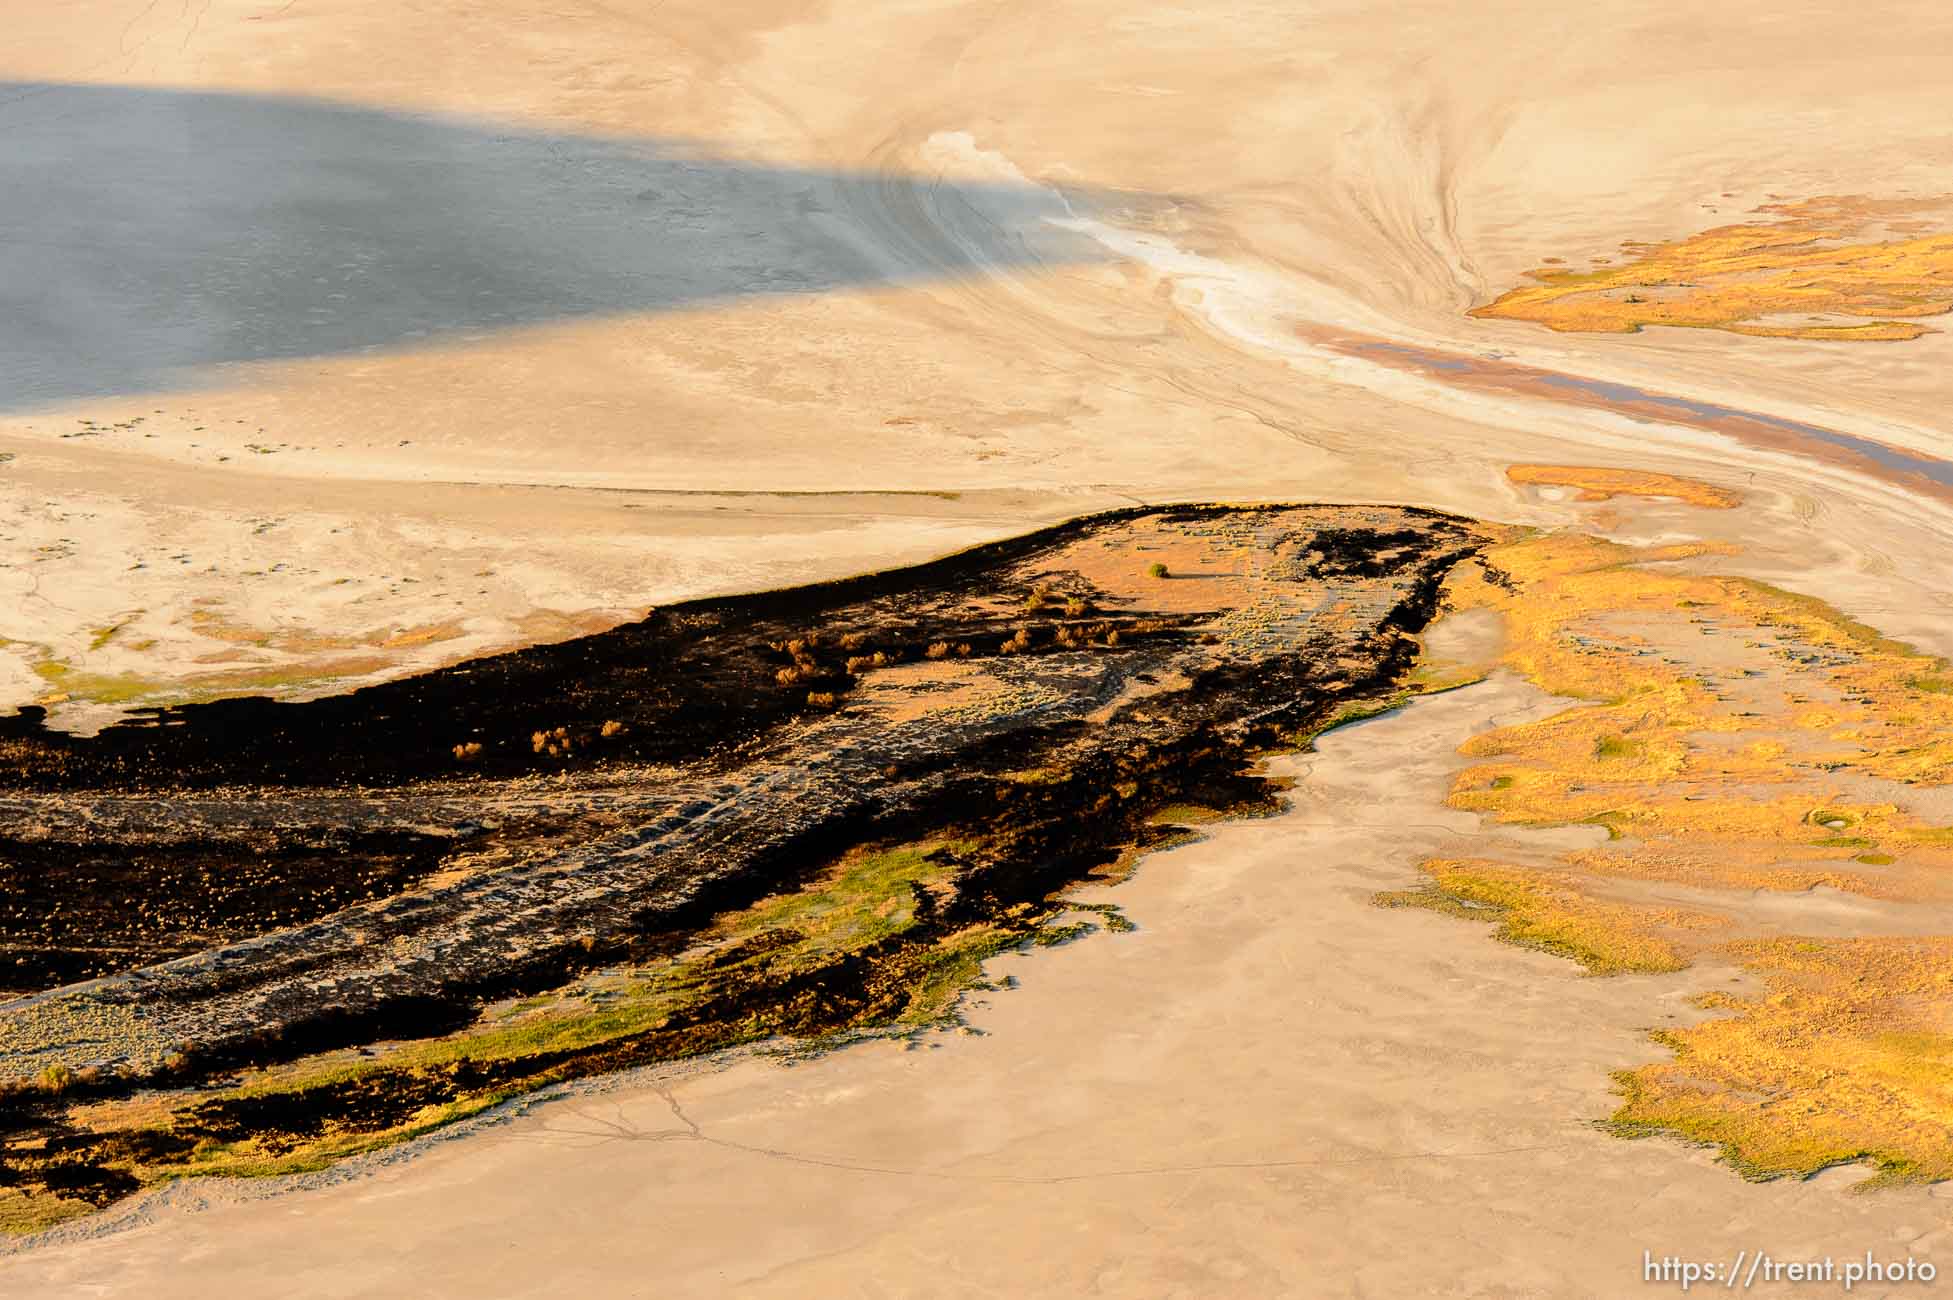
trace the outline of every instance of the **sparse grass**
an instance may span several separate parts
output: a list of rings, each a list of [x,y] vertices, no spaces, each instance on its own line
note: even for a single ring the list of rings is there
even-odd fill
[[[33,665],[33,671],[46,682],[53,691],[70,698],[78,698],[104,704],[123,704],[159,695],[164,689],[160,683],[132,675],[91,673],[82,671],[55,660],[44,660]]]
[[[1384,907],[1418,907],[1450,915],[1496,922],[1501,941],[1566,957],[1596,975],[1680,970],[1689,964],[1689,950],[1678,941],[1678,935],[1714,930],[1722,924],[1718,918],[1674,909],[1660,910],[1633,907],[1585,897],[1577,891],[1572,878],[1483,861],[1434,859],[1422,864],[1430,883],[1416,889],[1379,893],[1373,901]]]
[[[1337,729],[1382,716],[1402,707],[1410,697],[1409,691],[1377,699],[1352,701],[1339,706],[1315,728],[1299,737],[1298,748],[1305,748],[1324,735]]]
[[[1192,825],[1212,823],[1226,819],[1233,815],[1226,811],[1194,804],[1177,803],[1168,805],[1158,810],[1147,819],[1150,823],[1158,825]]]
[[[85,1201],[44,1194],[33,1194],[12,1188],[0,1188],[0,1236],[18,1237],[48,1230],[68,1221],[93,1213],[96,1207]]]
[[[1623,495],[1673,498],[1694,506],[1726,510],[1740,504],[1742,497],[1732,490],[1671,474],[1605,467],[1523,464],[1509,466],[1506,477],[1514,483],[1538,486],[1559,486],[1580,488],[1580,501],[1599,502]],[[1684,601],[1683,608],[1697,603]]]
[[[1594,757],[1598,760],[1622,759],[1634,757],[1639,751],[1639,747],[1632,741],[1617,735],[1604,735],[1597,738],[1594,744]]]
[[[88,648],[91,652],[101,650],[112,640],[137,617],[133,615],[119,622],[94,629],[91,633]]]

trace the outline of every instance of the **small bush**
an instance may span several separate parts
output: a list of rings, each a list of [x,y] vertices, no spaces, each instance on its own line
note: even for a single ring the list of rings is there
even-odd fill
[[[71,1068],[61,1063],[51,1063],[43,1068],[37,1077],[37,1083],[44,1092],[57,1095],[65,1092],[75,1081],[75,1074]]]
[[[830,709],[836,706],[840,698],[835,692],[821,691],[817,691],[808,693],[807,700],[810,706]]]
[[[626,729],[625,725],[615,720],[606,720],[600,729],[600,735],[605,738],[613,738],[622,734]]]
[[[480,742],[463,742],[452,746],[452,754],[457,761],[464,762],[472,761],[482,753],[483,747]]]
[[[939,641],[930,644],[925,651],[925,657],[930,660],[940,660],[946,658],[951,652],[951,648],[948,642]]]
[[[851,674],[858,674],[868,670],[875,666],[874,657],[865,655],[849,656],[845,662],[846,671]]]
[[[1150,576],[1157,579],[1164,579],[1170,576],[1169,568],[1162,562],[1155,562],[1150,565],[1147,571]]]

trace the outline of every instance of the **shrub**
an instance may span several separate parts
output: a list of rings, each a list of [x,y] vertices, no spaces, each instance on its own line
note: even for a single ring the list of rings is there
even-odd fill
[[[615,720],[606,720],[602,725],[600,733],[603,738],[613,738],[623,733],[626,729],[625,725]]]
[[[858,674],[875,666],[874,657],[865,655],[849,656],[845,662],[846,671],[851,674]]]
[[[807,701],[810,705],[821,708],[834,708],[839,701],[839,697],[835,692],[821,691],[808,693]]]
[[[948,642],[939,641],[930,644],[925,651],[925,657],[930,660],[940,660],[948,656],[951,652],[951,648]]]
[[[71,1068],[61,1063],[51,1063],[43,1068],[37,1077],[38,1086],[45,1092],[58,1095],[66,1091],[75,1081],[75,1075]]]
[[[1168,568],[1164,563],[1157,561],[1148,566],[1148,572],[1151,577],[1158,579],[1164,579],[1170,576]]]
[[[472,761],[481,754],[483,747],[480,742],[464,742],[456,744],[452,747],[452,754],[457,761],[466,762]]]

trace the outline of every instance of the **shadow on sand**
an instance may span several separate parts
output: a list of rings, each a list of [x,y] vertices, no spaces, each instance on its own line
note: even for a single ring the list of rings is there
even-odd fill
[[[685,142],[557,133],[454,117],[400,113],[303,99],[105,86],[0,83],[0,409],[188,384],[208,365],[353,353],[573,318],[660,311],[748,297],[933,280],[1099,258],[1103,249],[1047,221],[1096,207],[1095,195],[1015,180],[948,180],[938,175],[804,170],[710,156]]]

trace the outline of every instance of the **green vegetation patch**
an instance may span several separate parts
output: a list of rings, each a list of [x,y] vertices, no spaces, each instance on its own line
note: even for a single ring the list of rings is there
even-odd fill
[[[868,1034],[907,1034],[957,1023],[956,1005],[965,992],[982,984],[982,963],[1013,948],[1066,942],[1101,928],[1122,932],[1133,928],[1113,905],[1063,902],[1015,907],[993,920],[959,926],[943,921],[968,842],[943,840],[855,851],[806,886],[721,916],[689,949],[666,961],[595,972],[548,994],[493,1008],[469,1029],[446,1037],[326,1053],[248,1072],[222,1087],[121,1101],[77,1102],[67,1112],[100,1185],[93,1200],[60,1195],[47,1186],[0,1197],[0,1232],[36,1232],[134,1190],[190,1176],[258,1177],[312,1172],[346,1158],[415,1138],[545,1087],[590,1075],[787,1036],[812,1051]],[[29,1172],[52,1162],[29,1150],[13,1150],[9,1162]]]

